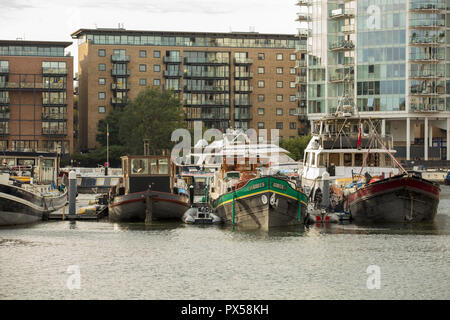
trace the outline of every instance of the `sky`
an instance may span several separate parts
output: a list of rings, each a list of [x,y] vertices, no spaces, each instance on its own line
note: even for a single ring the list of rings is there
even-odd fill
[[[299,9],[295,4],[297,0],[121,0],[0,0],[0,27],[2,40],[14,40],[18,38],[29,40],[60,41],[73,41],[69,35],[80,28],[116,28],[120,22],[125,29],[132,30],[170,31],[245,32],[252,30],[261,33],[295,34],[300,24],[294,20]],[[74,45],[68,48],[76,61],[77,56],[76,40]]]

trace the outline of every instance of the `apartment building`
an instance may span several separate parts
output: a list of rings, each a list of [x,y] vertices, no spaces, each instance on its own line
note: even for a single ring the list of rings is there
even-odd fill
[[[69,42],[27,41],[18,40],[0,40],[0,150],[5,151],[21,151],[28,152],[35,151],[56,152],[69,157],[73,150],[73,57],[65,55],[65,49],[73,43]]]
[[[327,114],[334,114],[341,104],[356,106],[360,116],[364,118],[374,117],[383,119],[380,133],[392,136],[398,158],[408,160],[450,160],[450,149],[448,145],[450,138],[450,15],[450,0],[300,0],[296,3],[299,7],[298,20],[308,34],[308,95],[307,117],[311,120],[317,119]]]
[[[156,31],[137,31],[120,29],[80,29],[72,34],[72,38],[78,39],[79,79],[79,136],[81,149],[94,149],[97,145],[96,138],[98,121],[104,118],[114,108],[123,108],[130,99],[134,99],[140,91],[147,86],[158,86],[178,92],[185,111],[185,119],[191,127],[195,121],[202,121],[204,128],[216,128],[223,130],[230,128],[279,129],[279,135],[283,138],[288,138],[303,134],[306,127],[299,117],[299,93],[298,86],[306,80],[306,71],[303,75],[298,60],[306,58],[306,39],[299,39],[296,35],[260,34],[255,32],[241,33],[172,32]],[[306,97],[304,93],[303,105],[306,105]]]

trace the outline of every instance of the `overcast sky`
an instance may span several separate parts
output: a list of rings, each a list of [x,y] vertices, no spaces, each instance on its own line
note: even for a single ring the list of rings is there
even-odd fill
[[[299,9],[295,4],[297,0],[121,0],[0,0],[0,21],[1,39],[12,40],[19,38],[31,40],[72,41],[70,34],[80,28],[115,28],[120,23],[124,24],[125,29],[134,30],[175,31],[205,31],[210,32],[249,31],[252,26],[256,32],[267,33],[295,34],[299,23],[294,20]],[[75,46],[68,49],[76,57]]]

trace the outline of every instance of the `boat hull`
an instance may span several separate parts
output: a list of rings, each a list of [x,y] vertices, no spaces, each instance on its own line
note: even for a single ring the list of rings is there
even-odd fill
[[[30,223],[47,220],[49,213],[57,210],[63,207],[67,202],[67,192],[61,193],[57,196],[40,196],[18,187],[9,185],[0,185],[0,226],[17,225]]]
[[[115,197],[110,203],[108,208],[109,212],[109,218],[111,221],[124,222],[144,222],[146,218],[146,199],[147,191],[142,192],[138,192]],[[150,194],[153,202],[152,219],[181,219],[184,213],[189,207],[189,198],[185,195],[151,191]]]
[[[366,186],[349,195],[347,199],[352,218],[355,222],[411,222],[432,221],[436,216],[439,203],[439,198],[440,190],[438,185],[429,181],[414,177],[408,177],[400,176],[372,183]]]
[[[216,215],[224,221],[224,222],[246,228],[254,228],[269,229],[275,227],[298,225],[305,223],[307,214],[306,197],[303,193],[291,188],[285,181],[275,178],[263,177],[265,178],[254,179],[249,182],[249,186],[245,186],[240,189],[236,190],[234,196],[229,194],[223,196],[219,199],[219,203],[215,208]],[[267,180],[265,187],[260,190],[250,190],[252,185],[260,184]],[[274,182],[278,185],[286,186],[285,190],[276,189],[272,186]]]

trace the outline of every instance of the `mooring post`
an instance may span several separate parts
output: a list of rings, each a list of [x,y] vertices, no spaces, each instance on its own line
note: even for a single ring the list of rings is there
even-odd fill
[[[322,193],[323,194],[322,199],[322,204],[321,202],[322,207],[327,208],[329,207],[330,203],[330,194],[329,190],[330,186],[329,181],[330,176],[328,172],[325,171],[322,175],[323,186]]]
[[[152,222],[153,206],[153,201],[149,191],[146,192],[146,197],[145,201],[146,205],[146,214],[145,223],[150,223]]]
[[[72,171],[69,172],[69,215],[68,213],[69,218],[75,218],[76,212],[76,201],[77,185],[76,172],[72,170]]]

